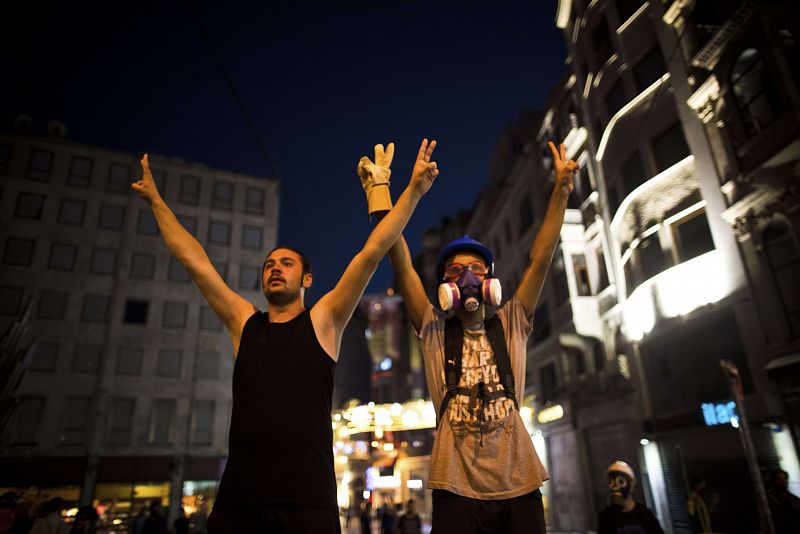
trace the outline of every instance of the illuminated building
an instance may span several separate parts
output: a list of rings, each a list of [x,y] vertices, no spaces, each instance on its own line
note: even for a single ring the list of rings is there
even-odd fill
[[[366,294],[360,299],[359,308],[365,319],[364,334],[372,363],[370,385],[371,393],[369,398],[378,403],[402,402],[427,396],[422,360],[419,344],[407,319],[401,297],[390,288],[386,294]]]
[[[379,404],[372,402],[366,404],[353,404],[334,413],[332,424],[334,436],[334,464],[337,482],[337,497],[340,508],[356,507],[364,500],[370,500],[375,508],[387,500],[397,503],[405,502],[412,497],[417,502],[420,515],[429,521],[431,508],[430,493],[427,489],[428,471],[433,440],[433,430],[436,424],[435,411],[430,401],[414,400],[403,403]]]
[[[32,305],[27,338],[37,344],[24,363],[24,375],[15,395],[20,402],[0,445],[0,488],[23,488],[30,498],[60,495],[69,503],[115,503],[114,513],[122,517],[154,498],[170,504],[173,515],[181,503],[182,491],[212,497],[227,454],[233,361],[230,338],[180,265],[170,256],[147,205],[129,186],[141,174],[138,155],[65,141],[63,126],[52,124],[49,137],[22,133],[0,134],[1,220],[0,329],[8,327],[30,297]],[[150,159],[157,185],[183,225],[203,243],[216,269],[232,288],[263,309],[266,303],[260,289],[260,275],[265,253],[275,244],[277,228],[278,181],[211,168],[200,164],[151,154]]]

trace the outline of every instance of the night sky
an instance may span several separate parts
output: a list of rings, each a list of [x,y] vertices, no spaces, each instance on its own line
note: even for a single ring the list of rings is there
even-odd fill
[[[1,129],[8,130],[17,112],[32,115],[35,129],[42,132],[47,121],[60,120],[68,126],[70,140],[115,149],[179,157],[238,172],[279,177],[282,184],[279,242],[306,250],[315,268],[315,288],[309,296],[310,303],[333,287],[351,257],[360,249],[370,229],[363,192],[355,171],[360,155],[371,156],[374,143],[396,142],[391,186],[395,199],[405,186],[422,136],[439,140],[434,157],[442,171],[431,191],[422,201],[405,232],[413,253],[419,252],[422,232],[458,210],[471,207],[487,178],[488,159],[505,126],[526,108],[541,108],[563,71],[566,54],[562,33],[553,25],[557,1],[497,2],[223,2],[166,0],[162,2],[49,3],[17,2],[14,15],[4,9],[0,38],[3,80],[0,86]],[[381,291],[392,283],[391,268],[385,259],[367,291]]]

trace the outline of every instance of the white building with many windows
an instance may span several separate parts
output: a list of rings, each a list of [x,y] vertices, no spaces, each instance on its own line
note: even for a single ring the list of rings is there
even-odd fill
[[[21,373],[16,409],[0,440],[0,491],[15,489],[34,499],[59,495],[72,504],[95,502],[112,519],[128,516],[140,504],[159,498],[175,512],[182,501],[189,511],[205,499],[209,506],[226,457],[231,396],[230,383],[234,360],[229,335],[163,242],[149,206],[129,187],[140,176],[139,155],[87,146],[59,138],[19,134],[0,134],[0,329],[5,330],[30,301],[27,338],[35,344],[15,372]],[[202,243],[213,263],[230,287],[261,308],[266,307],[259,281],[264,255],[276,243],[279,184],[276,180],[215,169],[196,163],[151,154],[150,161],[160,191],[183,225]]]

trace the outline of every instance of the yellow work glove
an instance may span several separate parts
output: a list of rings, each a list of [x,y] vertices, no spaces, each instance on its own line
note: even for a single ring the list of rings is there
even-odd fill
[[[390,167],[394,151],[394,143],[389,143],[385,149],[381,143],[374,146],[375,158],[374,162],[364,155],[359,161],[357,170],[367,197],[369,215],[391,210],[392,204],[389,188],[389,180],[391,173]]]

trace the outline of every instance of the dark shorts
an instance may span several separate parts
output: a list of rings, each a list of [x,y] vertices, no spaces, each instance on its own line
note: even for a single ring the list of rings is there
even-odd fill
[[[538,489],[530,493],[515,498],[496,500],[479,500],[466,497],[442,490],[432,490],[432,534],[488,534],[492,533],[503,534],[544,534],[546,530],[541,492]]]
[[[300,507],[281,505],[253,506],[231,506],[215,505],[208,519],[207,528],[207,534],[341,534],[338,510],[333,509]]]

